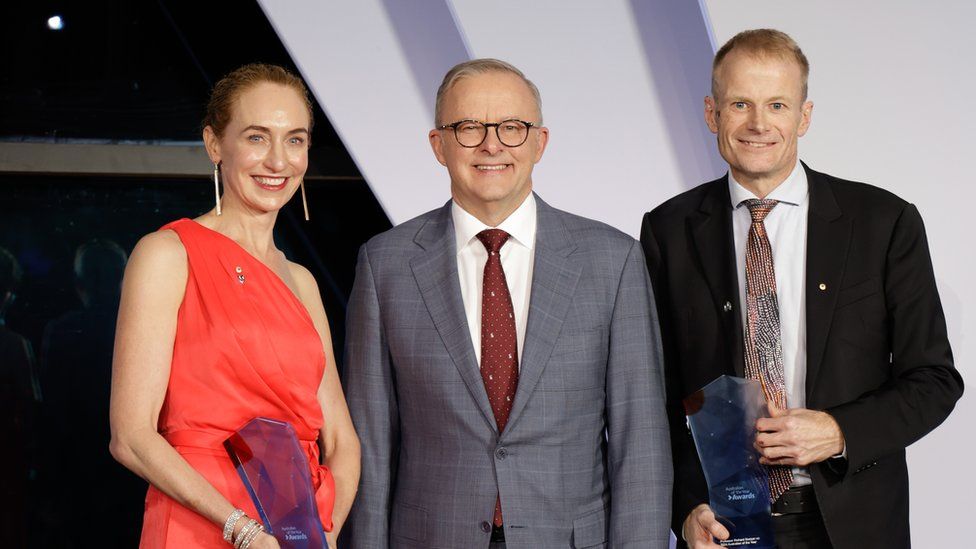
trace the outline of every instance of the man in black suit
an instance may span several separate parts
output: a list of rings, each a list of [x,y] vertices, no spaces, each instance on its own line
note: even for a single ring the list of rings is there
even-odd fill
[[[772,417],[758,421],[756,443],[765,464],[785,481],[782,495],[771,489],[774,532],[779,547],[909,547],[908,484],[905,448],[943,422],[962,393],[963,383],[954,366],[921,217],[914,206],[881,189],[816,172],[797,160],[797,141],[809,127],[813,104],[806,100],[808,62],[796,43],[782,32],[764,29],[742,32],[718,50],[713,67],[712,97],[705,98],[705,118],[731,171],[726,176],[679,195],[645,215],[641,237],[659,308],[668,383],[668,410],[675,467],[672,527],[692,547],[717,547],[712,538],[725,539],[730,534],[709,509],[707,487],[695,446],[687,426],[681,399],[724,374],[776,380],[786,406],[770,406]],[[772,313],[758,305],[755,289],[766,285],[772,295]],[[755,355],[775,354],[756,377]],[[756,334],[773,335],[770,351],[758,344]]]

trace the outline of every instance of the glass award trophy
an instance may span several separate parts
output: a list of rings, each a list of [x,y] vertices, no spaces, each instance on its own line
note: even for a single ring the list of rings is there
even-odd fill
[[[322,524],[319,517],[309,467],[308,457],[303,450],[292,427],[288,423],[265,418],[255,418],[227,439],[224,444],[259,514],[266,531],[275,537],[283,549],[328,548]]]
[[[774,548],[767,472],[759,462],[759,455],[753,446],[755,438],[755,423],[759,417],[768,417],[767,403],[758,381],[723,375],[684,399],[684,406],[709,489],[709,503],[718,520],[730,531],[730,538],[719,543],[728,547]]]

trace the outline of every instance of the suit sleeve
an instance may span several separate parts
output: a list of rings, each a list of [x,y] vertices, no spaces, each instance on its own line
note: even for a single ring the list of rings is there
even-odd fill
[[[950,413],[963,391],[963,381],[954,366],[944,318],[921,216],[913,205],[907,204],[894,226],[886,257],[885,278],[883,287],[888,317],[888,334],[892,356],[890,382],[856,400],[827,410],[838,422],[846,439],[848,464],[846,474],[856,474],[887,455],[901,451],[939,425]]]
[[[355,280],[348,307],[347,318],[345,389],[349,410],[356,430],[361,442],[362,456],[360,487],[346,526],[343,531],[344,547],[367,549],[380,549],[388,547],[389,537],[388,521],[399,439],[398,407],[388,346],[382,326],[378,297],[366,244],[360,249]]]
[[[667,399],[666,406],[670,435],[674,475],[671,526],[682,546],[681,529],[686,517],[697,505],[708,502],[708,491],[700,461],[686,418],[682,400],[685,392],[682,387],[680,372],[681,362],[676,348],[677,342],[673,335],[674,326],[670,323],[670,294],[666,271],[662,263],[662,253],[653,231],[651,217],[649,212],[644,218],[640,237],[654,293],[662,340]]]
[[[607,374],[607,389],[608,457],[611,477],[610,546],[616,549],[626,548],[667,547],[669,536],[670,501],[672,480],[671,456],[667,425],[664,414],[663,358],[650,285],[640,248],[634,241],[624,265],[617,290],[611,322]]]

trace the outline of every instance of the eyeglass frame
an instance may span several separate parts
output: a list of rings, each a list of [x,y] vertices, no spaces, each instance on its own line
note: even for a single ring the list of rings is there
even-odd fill
[[[522,146],[527,141],[530,129],[541,127],[534,123],[515,118],[511,118],[495,123],[488,123],[473,119],[463,119],[450,124],[438,126],[436,129],[441,130],[452,129],[456,140],[459,145],[465,148],[475,148],[481,146],[487,138],[489,128],[494,127],[497,140],[506,147],[515,148]],[[502,141],[498,132],[499,126],[508,122],[514,122],[518,122],[526,126],[526,132],[523,141],[517,145],[508,145]],[[468,122],[474,122],[482,125],[485,129],[483,137],[481,141],[474,145],[464,145],[460,140],[457,133],[457,127],[462,124]]]

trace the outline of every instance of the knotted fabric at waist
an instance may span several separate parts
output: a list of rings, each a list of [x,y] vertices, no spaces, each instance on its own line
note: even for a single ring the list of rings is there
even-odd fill
[[[317,432],[306,433],[296,430],[300,445],[308,458],[309,468],[319,514],[325,531],[332,531],[332,515],[335,493],[334,480],[328,467],[320,464],[320,450],[317,440]],[[211,430],[183,429],[165,432],[162,436],[181,454],[192,453],[205,454],[224,457],[230,462],[230,457],[223,444],[233,433],[229,431]]]
[[[227,455],[223,445],[224,441],[231,436],[234,432],[219,430],[179,429],[161,434],[173,447],[180,447],[193,448],[199,450],[213,450],[216,455]],[[296,433],[302,446],[307,450],[306,446],[316,446],[318,432],[305,433],[296,429]]]

